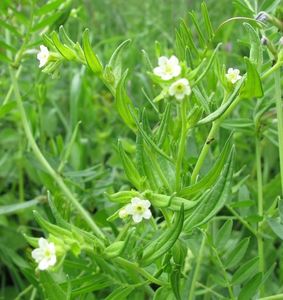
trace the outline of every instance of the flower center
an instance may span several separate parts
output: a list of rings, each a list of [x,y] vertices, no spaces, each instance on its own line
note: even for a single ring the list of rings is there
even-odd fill
[[[145,208],[143,206],[139,205],[138,204],[135,208],[136,213],[141,214],[145,211]]]
[[[44,256],[47,258],[50,258],[52,255],[50,250],[48,249],[47,248],[44,252]]]
[[[166,64],[165,67],[165,72],[168,73],[172,73],[173,68],[172,67],[170,64]]]
[[[183,84],[178,84],[176,87],[176,91],[180,93],[182,93],[184,91],[184,87]]]

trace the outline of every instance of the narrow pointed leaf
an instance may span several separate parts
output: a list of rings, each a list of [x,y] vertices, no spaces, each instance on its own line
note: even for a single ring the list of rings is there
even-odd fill
[[[103,68],[103,67],[97,56],[92,49],[90,44],[89,37],[89,31],[90,30],[86,29],[83,34],[82,42],[83,44],[83,48],[85,55],[86,60],[89,67],[92,71],[95,74],[99,74],[102,72]]]

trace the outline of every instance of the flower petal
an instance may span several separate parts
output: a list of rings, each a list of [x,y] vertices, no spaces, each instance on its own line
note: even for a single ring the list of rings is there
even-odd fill
[[[139,214],[134,214],[132,217],[134,222],[136,223],[140,223],[142,220],[142,216]]]
[[[45,270],[49,268],[49,261],[46,259],[44,259],[40,261],[38,267],[40,270]]]
[[[142,217],[146,219],[150,219],[152,215],[151,211],[148,209],[143,213]]]

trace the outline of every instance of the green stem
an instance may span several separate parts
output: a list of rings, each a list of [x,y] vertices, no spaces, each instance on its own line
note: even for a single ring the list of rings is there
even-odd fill
[[[273,73],[279,69],[280,69],[281,65],[282,67],[282,62],[278,61],[272,66],[272,67],[261,76],[262,81],[263,80],[270,76]]]
[[[231,300],[234,300],[235,299],[231,285],[229,280],[224,266],[221,259],[218,254],[217,250],[214,247],[213,249],[219,264],[221,268],[221,270],[223,274],[227,287],[230,297]]]
[[[194,298],[195,291],[197,280],[199,275],[200,267],[203,255],[205,243],[206,239],[204,234],[203,236],[200,248],[198,254],[195,270],[193,275],[192,282],[189,295],[189,300],[193,300]]]
[[[280,294],[276,295],[266,297],[260,298],[258,299],[260,300],[279,300],[283,299],[283,294]]]
[[[256,236],[259,234],[251,227],[247,221],[238,214],[236,210],[235,210],[229,205],[227,204],[225,205],[228,210],[245,226],[250,232]]]
[[[186,99],[184,99],[181,104],[181,136],[179,145],[178,149],[176,167],[176,191],[178,191],[181,187],[181,170],[183,158],[185,150],[186,143],[187,127],[187,120],[186,103]]]
[[[263,215],[263,193],[262,170],[261,157],[260,138],[257,133],[256,140],[256,159],[257,179],[257,183],[258,203],[258,214],[261,218]],[[258,245],[259,265],[259,271],[263,273],[265,268],[264,263],[264,253],[263,242],[262,238],[261,233],[262,222],[258,222],[258,228],[257,241]],[[263,294],[263,286],[261,289],[261,294]]]
[[[212,126],[205,143],[203,147],[199,156],[191,177],[191,184],[192,184],[196,183],[197,179],[197,177],[205,159],[210,147],[210,141],[215,138],[214,137],[217,131],[221,125],[222,121],[226,119],[235,108],[238,104],[240,102],[241,98],[238,96],[234,101],[227,109],[218,119],[213,122]],[[226,100],[226,96],[224,100],[223,102],[227,101]]]
[[[81,216],[86,222],[97,236],[104,240],[106,239],[103,233],[93,220],[88,213],[74,196],[66,185],[63,180],[50,165],[41,152],[36,143],[30,128],[28,120],[23,104],[14,70],[10,67],[9,69],[14,91],[23,126],[27,139],[36,157],[46,171],[54,180],[58,185],[67,198],[73,205]]]
[[[155,283],[160,286],[167,285],[167,283],[156,278],[142,268],[137,264],[129,261],[121,257],[118,257],[113,260],[122,266],[134,271],[138,273],[151,282]]]
[[[33,286],[34,285],[29,285],[28,287],[23,290],[23,291],[19,293],[17,297],[16,296],[15,300],[19,300],[29,292],[32,290]]]
[[[281,96],[281,85],[280,74],[280,70],[279,70],[274,73],[275,80],[275,87],[276,107],[277,115],[278,131],[279,151],[280,166],[281,186],[281,195],[283,198],[283,112]]]
[[[191,184],[192,184],[196,183],[199,172],[203,164],[207,154],[210,148],[211,143],[209,142],[213,139],[214,139],[215,134],[218,129],[220,125],[221,124],[217,121],[213,123],[207,138],[205,143],[198,158],[197,162],[192,173],[191,180]]]

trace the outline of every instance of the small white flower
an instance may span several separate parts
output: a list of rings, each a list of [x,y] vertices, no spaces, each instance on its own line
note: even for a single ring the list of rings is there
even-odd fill
[[[131,203],[125,206],[124,208],[127,215],[131,215],[135,223],[140,223],[144,217],[145,220],[146,219],[150,219],[151,215],[152,216],[151,212],[149,208],[151,205],[150,201],[148,200],[144,200],[137,197],[135,197],[131,199]]]
[[[43,45],[40,45],[40,50],[38,54],[37,53],[37,58],[39,61],[39,66],[40,68],[44,66],[47,62],[50,54],[48,48]]]
[[[169,59],[167,57],[163,56],[161,56],[158,60],[158,64],[159,66],[155,68],[154,69],[153,71],[155,75],[159,76],[163,80],[169,80],[175,77],[179,76],[179,75],[181,71],[181,67],[180,67],[178,58],[176,56],[172,55]]]
[[[241,74],[240,76],[240,71],[237,69],[229,68],[228,71],[225,76],[226,76],[227,80],[233,84],[234,84],[242,78]]]
[[[176,99],[181,100],[187,95],[190,95],[191,93],[191,88],[189,84],[189,82],[186,78],[182,78],[178,80],[170,85],[169,90],[169,94],[172,96],[176,97]]]
[[[48,240],[44,239],[45,238],[40,238],[38,242],[39,248],[34,249],[32,252],[32,257],[38,264],[38,268],[41,270],[45,270],[52,266],[54,266],[57,260],[56,255],[55,247],[54,243],[48,243]]]

